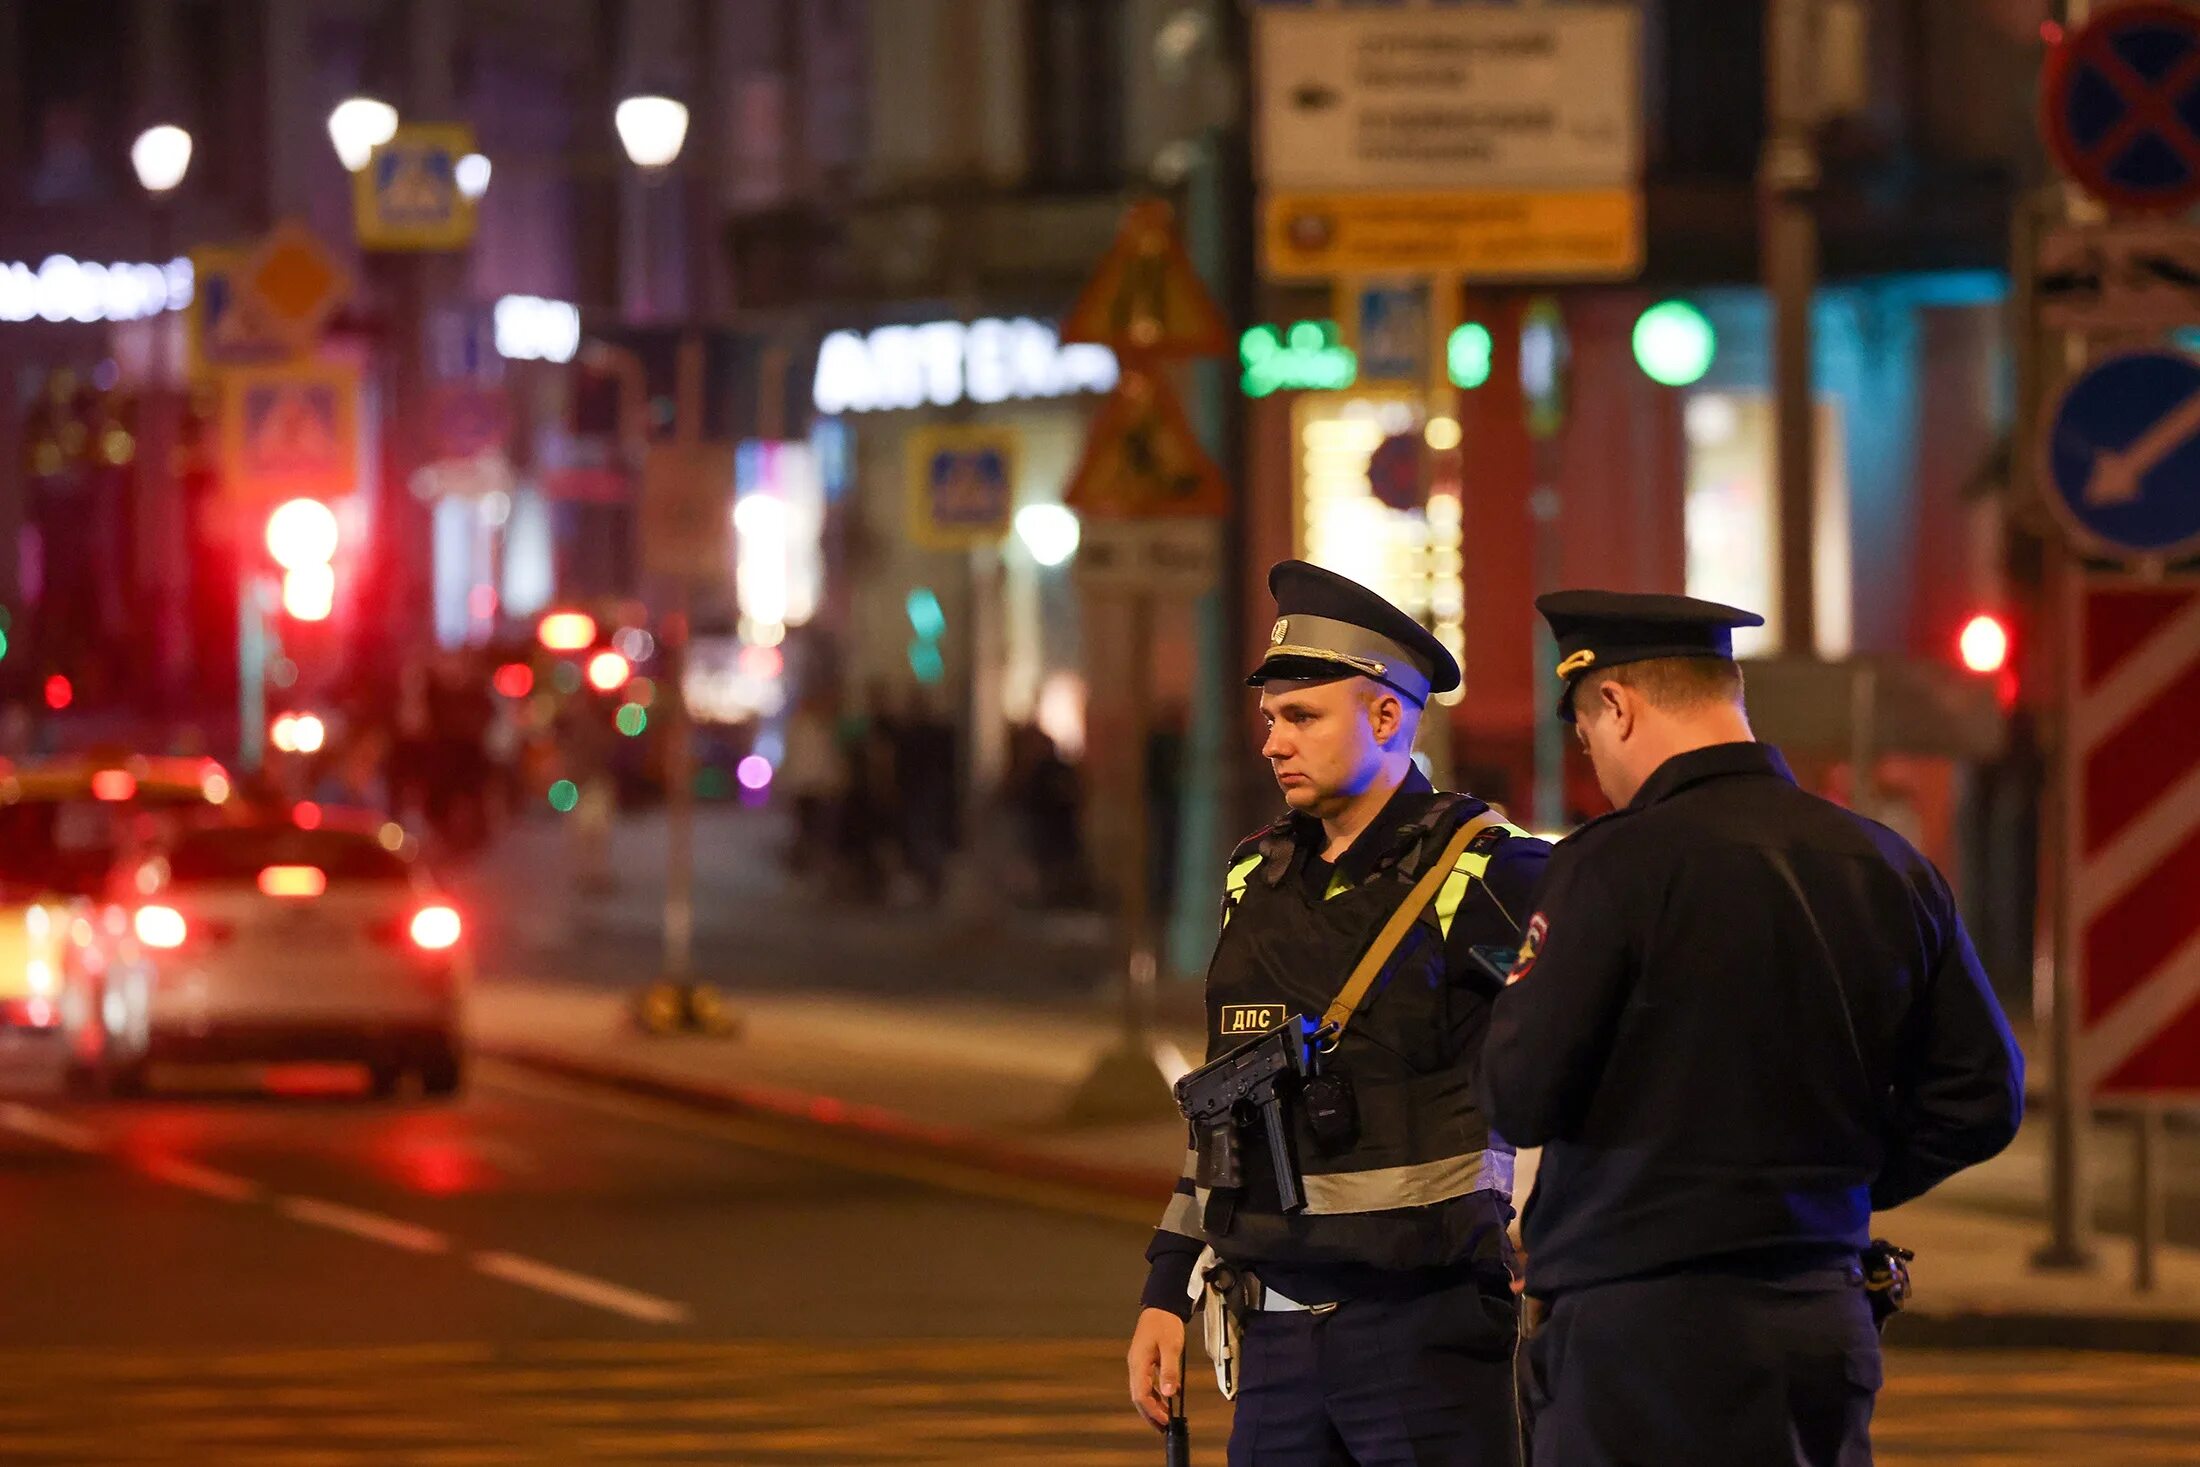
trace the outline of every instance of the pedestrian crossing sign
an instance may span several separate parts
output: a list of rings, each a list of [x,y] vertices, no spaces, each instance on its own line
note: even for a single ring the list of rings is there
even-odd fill
[[[360,383],[357,367],[339,363],[315,362],[241,369],[225,374],[221,410],[222,477],[225,496],[242,505],[268,504],[295,497],[337,497],[354,492],[359,480],[358,406]]]
[[[192,375],[197,376],[212,370],[278,362],[292,355],[291,343],[265,318],[248,283],[252,250],[225,246],[202,246],[191,250],[195,287],[187,315],[187,338]]]
[[[423,124],[400,127],[390,140],[374,149],[366,166],[353,176],[355,229],[360,246],[371,250],[437,251],[462,249],[470,243],[474,232],[474,205],[457,183],[458,161],[476,150],[471,128],[462,124]]]
[[[1020,434],[1012,429],[959,426],[924,429],[912,434],[907,445],[911,541],[928,549],[954,550],[999,544],[1011,529],[1021,448]]]

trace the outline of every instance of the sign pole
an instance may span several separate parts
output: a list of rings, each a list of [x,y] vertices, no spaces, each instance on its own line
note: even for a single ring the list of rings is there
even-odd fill
[[[2135,1147],[2134,1168],[2134,1258],[2133,1289],[2140,1293],[2152,1293],[2157,1285],[2157,1256],[2165,1228],[2165,1196],[2160,1161],[2165,1119],[2164,1107],[2152,1098],[2142,1101],[2134,1116]]]
[[[2077,953],[2078,938],[2073,890],[2077,868],[2076,796],[2081,758],[2075,742],[2074,715],[2082,639],[2083,572],[2080,561],[2057,538],[2049,546],[2056,652],[2056,703],[2053,775],[2048,784],[2043,819],[2043,847],[2052,860],[2050,915],[2050,1049],[2051,1127],[2049,1162],[2050,1237],[2032,1261],[2040,1269],[2080,1270],[2092,1267],[2089,1202],[2080,1145],[2087,1114],[2076,1058],[2078,1031]]]
[[[691,609],[687,578],[675,577],[674,607],[667,619],[668,668],[667,737],[667,881],[664,920],[664,959],[666,980],[683,987],[691,982],[693,933],[693,762],[692,735],[684,690]],[[699,334],[685,331],[676,349],[676,438],[684,450],[697,446],[702,435],[703,347]]]

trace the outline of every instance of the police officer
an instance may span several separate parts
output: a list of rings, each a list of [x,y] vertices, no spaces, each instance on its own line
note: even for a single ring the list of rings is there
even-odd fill
[[[2005,1147],[2021,1119],[2022,1061],[1940,873],[1896,833],[1798,788],[1777,750],[1752,740],[1730,633],[1760,616],[1691,598],[1569,591],[1538,600],[1562,653],[1559,716],[1572,724],[1614,809],[1560,844],[1491,1026],[1482,1075],[1490,1120],[1513,1144],[1545,1148],[1523,1224],[1531,1321],[1528,1355],[1535,1463],[1573,1467],[1870,1463],[1868,1428],[1882,1362],[1858,1262],[1874,1210],[1895,1207]]]
[[[1460,684],[1457,663],[1427,629],[1362,586],[1305,562],[1283,561],[1268,577],[1278,613],[1266,654],[1251,678],[1268,732],[1263,747],[1289,812],[1237,846],[1228,863],[1222,930],[1206,981],[1210,1060],[1294,1016],[1321,1016],[1407,896],[1462,835],[1466,842],[1356,1010],[1321,1073],[1348,1093],[1349,1130],[1313,1129],[1304,1103],[1287,1110],[1307,1205],[1285,1214],[1263,1140],[1243,1145],[1243,1184],[1225,1194],[1199,1188],[1192,1159],[1147,1253],[1151,1269],[1128,1362],[1133,1403],[1159,1426],[1176,1391],[1194,1266],[1211,1245],[1230,1313],[1243,1331],[1229,1463],[1282,1467],[1482,1467],[1519,1461],[1512,1361],[1518,1326],[1508,1240],[1513,1153],[1489,1128],[1475,1097],[1474,1074],[1498,980],[1469,960],[1474,944],[1515,946],[1550,849],[1469,796],[1436,792],[1410,759],[1428,699]]]

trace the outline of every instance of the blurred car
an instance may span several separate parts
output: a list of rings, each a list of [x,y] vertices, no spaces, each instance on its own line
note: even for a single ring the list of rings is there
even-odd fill
[[[232,807],[233,788],[225,769],[214,760],[195,758],[120,756],[111,759],[70,757],[14,764],[0,760],[0,1027],[50,1032],[56,1027],[63,955],[67,934],[86,899],[101,892],[116,864]]]
[[[75,930],[61,1005],[71,1088],[122,1095],[141,1091],[152,1064],[347,1061],[365,1064],[374,1093],[389,1095],[409,1072],[430,1097],[454,1094],[464,1077],[460,1013],[468,972],[460,915],[433,887],[401,829],[379,816],[300,806],[296,818],[262,815],[236,823],[184,832],[166,847],[114,872],[107,906]]]

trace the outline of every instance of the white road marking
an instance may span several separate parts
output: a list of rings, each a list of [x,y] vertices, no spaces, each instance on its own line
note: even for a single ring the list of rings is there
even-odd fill
[[[45,1141],[81,1153],[97,1153],[105,1148],[100,1137],[91,1129],[26,1106],[11,1103],[0,1106],[0,1124],[21,1134]]]
[[[485,1275],[648,1323],[671,1324],[686,1322],[690,1313],[685,1305],[559,1268],[515,1254],[491,1251],[474,1254],[474,1266]]]
[[[441,1254],[450,1251],[450,1241],[441,1233],[377,1213],[306,1197],[282,1197],[277,1205],[279,1211],[295,1220],[328,1228],[422,1254]]]
[[[240,1203],[256,1202],[264,1196],[264,1189],[255,1182],[178,1158],[154,1156],[139,1161],[140,1168],[151,1177],[225,1201]]]

